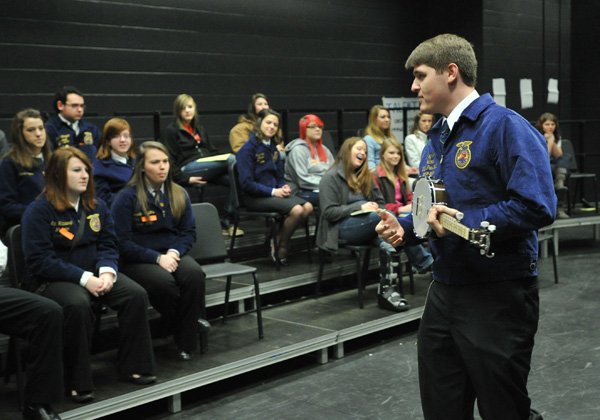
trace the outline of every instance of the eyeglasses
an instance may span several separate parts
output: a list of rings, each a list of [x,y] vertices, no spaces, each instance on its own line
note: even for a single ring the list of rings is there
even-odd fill
[[[65,103],[65,106],[67,106],[71,108],[75,109],[79,108],[84,109],[86,108],[86,104],[79,104]]]
[[[322,126],[316,125],[309,125],[305,128],[310,129],[318,129],[322,130],[323,128]]]

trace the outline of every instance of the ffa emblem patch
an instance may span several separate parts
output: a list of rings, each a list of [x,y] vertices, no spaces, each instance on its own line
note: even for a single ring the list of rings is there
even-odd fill
[[[272,158],[273,162],[276,163],[278,161],[279,157],[279,152],[277,150],[273,153]]]
[[[264,152],[260,152],[255,155],[255,159],[257,163],[262,165],[266,163],[265,153]]]
[[[92,145],[93,143],[93,137],[91,132],[86,131],[85,133],[84,131],[84,136],[83,140],[84,144],[88,145]]]
[[[57,140],[58,147],[64,147],[69,146],[70,142],[70,135],[68,134],[62,134],[64,135],[60,135]]]
[[[471,153],[470,146],[472,143],[472,141],[463,141],[456,144],[456,146],[458,149],[455,156],[455,164],[457,168],[462,169],[466,168],[469,164],[472,156]]]
[[[99,216],[99,214],[93,214],[87,217],[89,220],[89,225],[92,231],[97,233],[99,232],[101,228],[101,224]]]

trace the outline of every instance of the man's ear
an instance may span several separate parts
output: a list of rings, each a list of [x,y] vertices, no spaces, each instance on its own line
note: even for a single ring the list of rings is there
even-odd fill
[[[454,63],[450,63],[447,68],[448,74],[448,83],[451,84],[456,83],[456,82],[460,76],[459,70],[458,66]]]
[[[62,101],[58,100],[57,99],[56,106],[59,111],[61,111],[65,108],[65,104]]]

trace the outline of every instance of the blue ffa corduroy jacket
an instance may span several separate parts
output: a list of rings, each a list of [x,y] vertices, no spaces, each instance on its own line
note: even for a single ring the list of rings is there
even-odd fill
[[[23,214],[28,204],[32,202],[41,192],[44,186],[44,164],[35,165],[33,169],[26,169],[17,164],[13,159],[6,157],[0,163],[0,213],[2,236],[9,227],[20,223]]]
[[[464,213],[463,224],[471,228],[479,228],[481,220],[496,225],[497,231],[491,235],[491,251],[495,253],[495,258],[487,258],[463,239],[451,233],[442,238],[431,240],[430,244],[435,260],[433,274],[435,280],[447,283],[473,283],[516,279],[537,276],[537,229],[552,223],[555,217],[556,201],[545,142],[542,136],[529,122],[513,111],[496,104],[490,95],[486,94],[478,98],[465,109],[444,144],[440,141],[441,119],[428,133],[431,140],[425,147],[421,160],[420,174],[443,180],[447,194],[448,206]],[[412,217],[400,219],[410,244],[412,233]]]
[[[93,170],[96,196],[104,201],[110,207],[116,194],[124,187],[131,177],[136,160],[129,159],[126,165],[111,158],[94,161]]]
[[[281,157],[274,141],[268,146],[263,143],[255,137],[253,132],[250,138],[239,151],[236,156],[240,185],[244,193],[251,196],[262,197],[270,197],[273,188],[279,188],[285,184],[284,175],[284,162]]]
[[[92,272],[97,276],[99,267],[110,267],[118,272],[118,250],[113,221],[108,208],[102,200],[96,200],[96,209],[86,212],[85,225],[81,238],[71,251],[72,244],[78,229],[82,210],[81,205],[77,213],[73,208],[59,213],[43,195],[29,205],[22,219],[22,240],[29,276],[36,284],[59,281],[78,283],[84,271]]]
[[[186,195],[186,208],[183,216],[178,221],[174,218],[171,212],[168,198],[165,194],[160,205],[155,204],[153,197],[147,192],[149,212],[147,216],[142,213],[138,203],[134,187],[125,187],[115,198],[112,207],[112,212],[115,222],[117,235],[119,239],[119,248],[121,256],[124,262],[133,263],[155,263],[158,256],[166,252],[170,249],[176,249],[182,258],[191,249],[196,239],[195,221],[190,202]]]
[[[101,135],[99,128],[83,119],[79,121],[79,135],[76,135],[74,130],[63,121],[55,114],[49,118],[45,125],[50,143],[54,149],[69,146],[73,146],[78,148],[84,152],[89,158],[92,163],[95,159]]]

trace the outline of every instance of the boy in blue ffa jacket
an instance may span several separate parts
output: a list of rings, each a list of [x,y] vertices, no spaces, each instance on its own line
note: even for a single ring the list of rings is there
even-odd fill
[[[93,385],[90,358],[90,349],[95,317],[91,302],[97,300],[118,311],[120,334],[118,369],[122,379],[139,384],[154,383],[154,359],[147,317],[148,299],[145,290],[125,275],[118,272],[118,256],[117,241],[110,212],[103,202],[93,198],[93,182],[90,177],[91,165],[85,154],[77,149],[70,147],[55,151],[48,163],[44,193],[27,208],[22,221],[22,237],[29,278],[29,288],[61,305],[64,313],[64,363],[66,393],[77,403],[87,402],[93,399]]]
[[[526,387],[538,318],[537,258],[537,229],[552,223],[555,216],[556,200],[544,139],[528,122],[516,113],[496,104],[488,94],[481,96],[475,91],[477,63],[472,45],[457,35],[443,34],[423,42],[409,56],[405,67],[413,71],[412,91],[417,94],[421,112],[442,114],[443,118],[428,133],[430,140],[422,155],[419,173],[443,180],[447,196],[447,205],[433,205],[425,217],[435,236],[429,241],[434,257],[433,275],[418,333],[419,378],[424,419],[472,419],[476,399],[481,417],[487,419],[540,419],[541,415],[532,408]],[[465,240],[444,229],[438,217],[443,213],[454,217],[459,210],[465,215],[461,223],[470,228],[478,228],[483,220],[495,225],[497,230],[491,236],[491,257],[482,254]],[[413,216],[400,220],[402,227],[394,233],[384,220],[376,228],[384,238],[395,245],[413,239]]]
[[[55,93],[53,105],[57,113],[50,117],[46,123],[46,128],[49,140],[54,149],[70,146],[76,147],[82,150],[89,158],[92,163],[96,158],[96,154],[101,134],[99,128],[92,124],[82,119],[84,114],[86,105],[82,93],[74,87],[70,86],[64,86]]]

